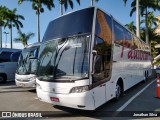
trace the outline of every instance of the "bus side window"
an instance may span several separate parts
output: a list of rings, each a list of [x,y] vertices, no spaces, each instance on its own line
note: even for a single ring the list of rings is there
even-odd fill
[[[98,51],[97,52],[96,58],[94,62],[95,62],[94,65],[95,63],[94,67],[94,71],[93,80],[94,78],[93,82],[97,82],[101,80],[103,80],[108,77],[106,71],[107,73],[107,64],[106,62],[111,59],[107,57],[110,57],[107,55],[107,51],[108,52],[106,48],[107,48],[107,45],[104,41],[104,40],[98,37],[96,37],[94,46],[94,50]]]
[[[3,62],[10,62],[10,57],[12,53],[13,52],[9,52],[5,51],[1,53],[0,56],[0,60],[1,64]]]
[[[11,58],[10,58],[12,62],[18,62],[19,57],[21,52],[16,52],[11,54]]]

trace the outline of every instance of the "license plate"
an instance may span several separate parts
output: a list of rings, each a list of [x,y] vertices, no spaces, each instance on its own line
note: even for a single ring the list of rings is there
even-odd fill
[[[50,97],[50,100],[55,102],[59,102],[59,98],[54,97]]]

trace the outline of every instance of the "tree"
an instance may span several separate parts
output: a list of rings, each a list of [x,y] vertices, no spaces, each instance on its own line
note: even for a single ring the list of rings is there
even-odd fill
[[[68,8],[68,3],[73,10],[73,1],[71,0],[59,0],[60,4],[60,15],[63,15],[63,4],[66,11]],[[80,6],[80,0],[76,0],[78,3]]]
[[[53,0],[18,0],[18,4],[21,4],[25,1],[33,2],[32,3],[32,9],[36,11],[37,16],[37,20],[38,26],[37,24],[38,28],[37,30],[38,36],[38,42],[40,42],[40,13],[43,13],[44,12],[44,8],[41,6],[43,5],[47,7],[49,11],[50,10],[54,7],[55,7],[53,1]]]
[[[151,48],[152,58],[155,58],[158,54],[157,49],[155,47],[156,44],[160,42],[160,35],[155,32],[156,28],[148,28],[148,31],[149,41],[151,44]],[[146,32],[145,34],[145,28],[142,28],[141,33],[141,39],[145,41],[145,36]]]
[[[34,33],[30,33],[32,32],[25,34],[24,32],[23,34],[21,30],[19,30],[18,33],[19,36],[13,40],[16,42],[21,42],[22,43],[24,47],[28,45],[28,40],[30,40],[34,35]]]
[[[156,23],[160,23],[160,20],[154,16],[154,12],[153,11],[149,13],[148,16],[147,21],[148,19],[147,24],[148,22],[148,28],[152,28],[154,26],[152,25],[157,26],[158,24]],[[142,19],[141,24],[146,22],[144,21],[146,20],[143,20]]]
[[[4,24],[4,21],[6,17],[6,14],[8,10],[9,9],[4,6],[0,6],[0,48],[2,48],[2,28]]]
[[[148,19],[148,15],[149,11],[148,13],[148,8],[153,9],[155,11],[156,10],[160,10],[160,4],[159,6],[160,0],[139,0],[139,6],[141,12],[141,16],[145,15],[146,30],[146,43],[149,43],[149,41],[148,37],[149,39],[148,34],[148,24],[147,21],[148,23],[147,17]],[[130,16],[132,16],[132,15],[136,10],[136,3],[138,0],[133,0],[133,2],[131,4],[132,9],[130,13]],[[126,2],[129,0],[123,0],[126,5]]]
[[[134,25],[134,21],[130,22],[130,23],[125,25],[131,32],[136,33],[136,26]]]
[[[4,24],[3,22],[4,28],[8,27],[10,30],[10,35],[11,49],[12,47],[12,27],[16,27],[17,29],[18,30],[23,27],[23,25],[20,20],[20,19],[23,20],[24,20],[24,17],[22,15],[16,14],[17,10],[15,7],[13,10],[10,10],[8,9],[5,14],[4,19]]]

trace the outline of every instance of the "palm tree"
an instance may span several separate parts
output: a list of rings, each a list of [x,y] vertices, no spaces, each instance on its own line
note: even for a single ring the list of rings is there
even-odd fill
[[[148,22],[147,24],[148,19],[147,21],[148,15],[148,8],[153,9],[155,11],[156,10],[160,10],[160,4],[159,6],[160,0],[134,0],[131,4],[132,9],[130,13],[130,16],[132,16],[132,15],[136,10],[136,2],[139,1],[140,6],[139,6],[141,13],[142,16],[145,15],[146,31],[146,43],[149,43],[148,34]],[[129,0],[123,0],[126,5],[126,2]],[[137,17],[139,17],[138,15]]]
[[[156,57],[158,54],[157,50],[155,49],[155,45],[160,42],[160,35],[155,32],[156,28],[148,28],[148,32],[149,38],[150,41],[149,41],[151,44],[151,48],[152,58]],[[145,40],[145,31],[144,27],[141,31],[141,36],[142,40]]]
[[[24,1],[28,1],[32,2],[32,9],[36,11],[37,16],[38,30],[37,28],[38,32],[37,30],[38,34],[38,42],[40,42],[40,13],[43,13],[44,12],[44,8],[41,6],[43,5],[47,7],[49,11],[50,10],[54,7],[55,7],[53,1],[54,0],[18,0],[18,4],[22,4]]]
[[[152,28],[154,26],[152,25],[157,26],[158,24],[156,23],[160,23],[160,20],[154,16],[154,12],[153,11],[149,13],[148,16],[147,21],[148,19],[147,24],[148,22],[148,28]],[[145,20],[142,20],[141,23],[145,23]]]
[[[71,0],[59,0],[60,4],[60,15],[63,15],[63,4],[66,11],[68,8],[68,3],[73,10],[73,1]],[[80,6],[80,0],[76,0],[78,3]]]
[[[2,26],[4,25],[4,21],[6,17],[6,14],[8,10],[9,9],[4,6],[0,6],[0,46],[2,49]]]
[[[134,26],[134,21],[130,22],[130,23],[125,25],[131,32],[136,33],[136,26]]]
[[[34,33],[30,33],[32,32],[25,34],[24,32],[23,34],[21,30],[18,31],[19,36],[13,40],[16,42],[21,42],[22,43],[24,47],[28,45],[28,40],[34,36]]]
[[[19,21],[19,19],[24,20],[24,17],[22,15],[16,14],[17,10],[16,8],[12,10],[10,10],[8,9],[6,13],[5,19],[4,22],[5,20],[4,24],[4,28],[7,27],[10,29],[10,35],[11,49],[12,47],[12,27],[16,27],[17,29],[18,31],[18,29],[23,27],[23,23],[22,25],[21,21]]]

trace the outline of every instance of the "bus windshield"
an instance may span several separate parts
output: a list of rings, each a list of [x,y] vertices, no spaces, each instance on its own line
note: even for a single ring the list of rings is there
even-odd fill
[[[78,35],[76,36],[67,38],[51,40],[41,44],[40,50],[39,53],[39,58],[37,74],[38,79],[44,81],[57,81],[72,80],[76,80],[81,79],[88,78],[88,70],[89,66],[88,59],[88,49],[89,49],[88,45],[90,37],[90,35]]]
[[[18,64],[17,73],[18,74],[22,75],[35,74],[37,65],[37,59],[30,59],[31,55],[32,57],[36,48],[37,50],[37,46],[29,48],[27,48],[23,49],[21,54],[19,58]]]
[[[42,41],[44,42],[45,41],[51,40],[59,38],[67,38],[67,37],[79,34],[91,33],[93,24],[94,7],[90,8],[89,8],[74,12],[70,14],[65,15],[50,22],[45,33]]]

